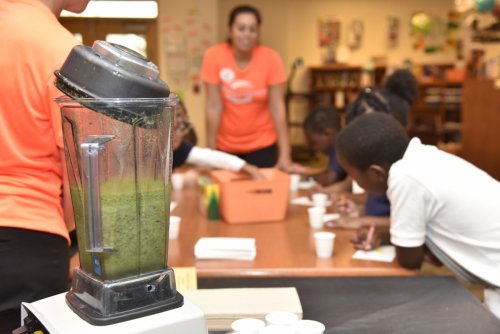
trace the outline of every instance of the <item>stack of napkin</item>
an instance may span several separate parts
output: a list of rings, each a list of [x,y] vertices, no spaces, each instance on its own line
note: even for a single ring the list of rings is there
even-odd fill
[[[299,297],[296,288],[292,287],[280,287],[276,288],[243,288],[221,289],[204,289],[183,291],[182,294],[203,311],[206,319],[209,331],[225,331],[230,330],[230,326],[233,321],[243,318],[254,318],[265,320],[265,315],[271,312],[280,311],[286,311],[294,313],[302,320],[303,313]]]
[[[255,238],[234,238],[212,237],[214,238],[205,237],[199,239],[195,245],[194,250],[196,259],[224,259],[247,260],[254,260],[256,256]]]

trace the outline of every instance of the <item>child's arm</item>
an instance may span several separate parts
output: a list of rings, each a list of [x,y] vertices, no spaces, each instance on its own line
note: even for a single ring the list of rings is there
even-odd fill
[[[326,186],[331,185],[341,180],[341,178],[340,174],[333,170],[327,169],[317,173],[309,175],[311,177],[322,186]]]
[[[347,177],[343,180],[341,180],[329,185],[325,186],[320,189],[321,192],[323,192],[331,194],[350,193],[352,188],[352,179],[349,177]]]
[[[390,234],[388,226],[377,226],[373,225],[374,232],[372,237],[369,237],[369,229],[367,228],[363,229],[358,233],[357,238],[354,242],[358,247],[365,250],[369,250],[385,244],[390,244]],[[426,252],[430,253],[423,244],[422,246],[409,248],[405,247],[395,246],[396,250],[396,257],[400,265],[405,268],[412,269],[419,269],[423,263]]]
[[[419,269],[423,263],[425,250],[424,245],[417,247],[404,247],[396,246],[396,255],[397,259],[401,266],[410,269]]]

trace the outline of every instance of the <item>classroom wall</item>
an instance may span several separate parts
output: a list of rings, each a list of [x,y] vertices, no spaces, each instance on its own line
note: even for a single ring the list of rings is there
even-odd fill
[[[160,68],[162,77],[169,85],[172,90],[181,96],[186,105],[192,122],[198,136],[200,146],[205,144],[204,95],[199,76],[203,54],[207,47],[217,42],[217,31],[218,9],[217,0],[185,0],[181,1],[165,0],[158,0],[159,9],[158,26],[158,41],[160,56]]]
[[[204,117],[203,113],[204,99],[203,91],[195,92],[198,84],[193,76],[199,69],[201,50],[196,50],[191,56],[190,49],[195,45],[203,45],[200,40],[216,43],[225,40],[228,14],[235,5],[246,3],[256,6],[261,11],[263,18],[261,42],[277,50],[282,56],[286,69],[290,70],[292,62],[298,57],[302,58],[306,66],[321,65],[324,58],[324,49],[318,46],[317,32],[319,19],[332,17],[341,20],[341,44],[345,43],[347,34],[345,29],[351,20],[358,19],[364,21],[364,34],[361,46],[357,49],[350,52],[349,64],[363,64],[371,57],[386,57],[389,65],[400,66],[404,59],[409,58],[418,63],[452,62],[456,59],[455,51],[451,49],[433,54],[426,54],[422,51],[415,51],[412,46],[415,39],[410,36],[409,19],[415,11],[423,11],[442,18],[445,23],[449,11],[453,6],[454,0],[272,0],[187,0],[181,1],[159,0],[160,18],[160,44],[162,73],[173,89],[182,93],[187,103],[191,117],[201,140],[200,144],[205,144]],[[400,19],[399,44],[395,47],[388,47],[386,37],[388,16],[394,16]],[[183,64],[179,57],[174,56],[171,39],[166,36],[185,41],[188,58],[187,64]],[[307,86],[305,78],[306,70],[298,73],[294,84],[299,90]],[[214,30],[208,31],[203,28],[198,28],[199,34],[190,36],[190,31],[196,30],[189,27],[201,22],[210,25]],[[179,63],[187,69],[173,73]],[[179,25],[176,30],[168,30],[167,27],[173,27],[172,21]],[[197,23],[186,23],[187,19],[195,17]]]

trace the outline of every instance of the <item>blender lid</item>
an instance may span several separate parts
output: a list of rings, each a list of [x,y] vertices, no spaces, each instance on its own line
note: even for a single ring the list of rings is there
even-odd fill
[[[117,66],[124,68],[135,74],[148,78],[152,80],[157,80],[159,76],[159,70],[157,66],[137,52],[120,45],[103,41],[95,41],[92,48],[99,54]]]
[[[124,122],[135,125],[151,122],[143,122],[143,117],[151,117],[151,108],[146,108],[149,115],[144,115],[145,111],[135,107],[120,106],[120,99],[165,99],[169,97],[170,90],[167,84],[159,78],[159,70],[156,65],[138,53],[124,46],[104,41],[95,41],[92,48],[84,45],[75,46],[71,51],[61,69],[55,72],[56,79],[55,84],[58,89],[73,99],[95,111]],[[118,106],[112,109],[106,101],[110,99],[114,99],[113,104]],[[162,111],[162,106],[158,107],[158,114]]]

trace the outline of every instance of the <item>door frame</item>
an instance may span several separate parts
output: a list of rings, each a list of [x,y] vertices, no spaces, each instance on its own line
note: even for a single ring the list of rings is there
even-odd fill
[[[114,18],[98,18],[76,17],[62,17],[58,19],[62,25],[72,33],[80,33],[82,36],[82,41],[84,45],[91,46],[95,40],[105,40],[106,35],[110,33],[125,34],[131,33],[144,35],[146,38],[148,59],[157,65],[159,60],[157,19]]]

